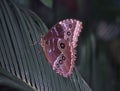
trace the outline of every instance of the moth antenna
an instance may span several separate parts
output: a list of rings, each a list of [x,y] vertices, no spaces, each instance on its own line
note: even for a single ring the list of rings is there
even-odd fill
[[[34,46],[40,43],[38,42],[40,41],[35,41],[31,44],[30,45],[30,46]]]
[[[40,40],[37,41],[33,41],[33,43],[29,45],[34,46],[36,46],[34,45],[40,44]],[[40,38],[38,39],[40,39],[44,36],[41,34],[40,34]]]
[[[42,52],[42,50],[41,47],[37,54],[40,55]]]

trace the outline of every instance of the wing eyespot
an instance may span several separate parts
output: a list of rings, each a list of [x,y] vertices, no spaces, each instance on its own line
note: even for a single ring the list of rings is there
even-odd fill
[[[56,65],[57,69],[59,66],[58,62]]]
[[[69,32],[68,30],[67,35],[70,36],[71,34],[70,30]]]
[[[62,59],[63,60],[65,60],[65,56],[63,54]]]
[[[63,50],[65,48],[65,44],[64,43],[60,43],[60,46]]]
[[[63,62],[63,60],[59,60],[59,64],[62,64]]]
[[[68,25],[70,29],[72,28],[72,24],[70,24]]]

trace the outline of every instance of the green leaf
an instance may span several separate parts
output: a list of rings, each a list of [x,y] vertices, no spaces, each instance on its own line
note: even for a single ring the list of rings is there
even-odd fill
[[[53,0],[40,0],[44,5],[50,8],[52,8],[53,2]]]
[[[64,78],[54,72],[49,64],[46,59],[40,45],[40,39],[41,35],[45,35],[48,30],[46,26],[42,21],[35,13],[25,9],[16,4],[11,0],[1,0],[0,3],[0,68],[0,79],[2,79],[0,84],[4,84],[9,87],[15,88],[22,89],[26,91],[36,90],[39,91],[92,91],[83,79],[76,68],[75,68],[74,72],[70,78]]]
[[[17,79],[17,78],[6,71],[0,67],[0,86],[2,85],[3,86],[9,87],[17,90],[18,91],[34,91],[33,88],[32,88],[25,83],[21,80]],[[4,91],[2,90],[1,89],[0,87],[0,90],[1,91]],[[6,91],[6,90],[5,89],[5,91]],[[10,90],[9,89],[9,91],[10,91]]]

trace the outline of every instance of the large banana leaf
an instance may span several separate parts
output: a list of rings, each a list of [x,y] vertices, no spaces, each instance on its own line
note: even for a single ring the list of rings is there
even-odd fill
[[[36,14],[28,10],[24,9],[18,5],[17,5],[11,0],[0,0],[0,86],[3,87],[9,87],[24,91],[91,91],[91,90],[81,76],[76,67],[74,71],[74,72],[70,78],[64,78],[54,72],[53,71],[50,66],[46,59],[39,43],[41,35],[46,33],[48,30],[44,23],[41,20]]]

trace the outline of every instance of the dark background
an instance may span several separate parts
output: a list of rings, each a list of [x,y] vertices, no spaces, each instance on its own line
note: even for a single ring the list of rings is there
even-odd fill
[[[83,30],[79,39],[77,50],[77,54],[81,53],[82,55],[78,57],[82,60],[80,60],[76,62],[77,67],[85,80],[89,85],[92,89],[94,91],[120,91],[120,0],[52,0],[54,1],[50,0],[52,2],[52,6],[49,7],[39,0],[14,0],[18,3],[27,8],[28,8],[39,15],[40,17],[48,27],[49,28],[50,28],[56,23],[61,20],[68,18],[74,18],[79,20],[83,22]]]

